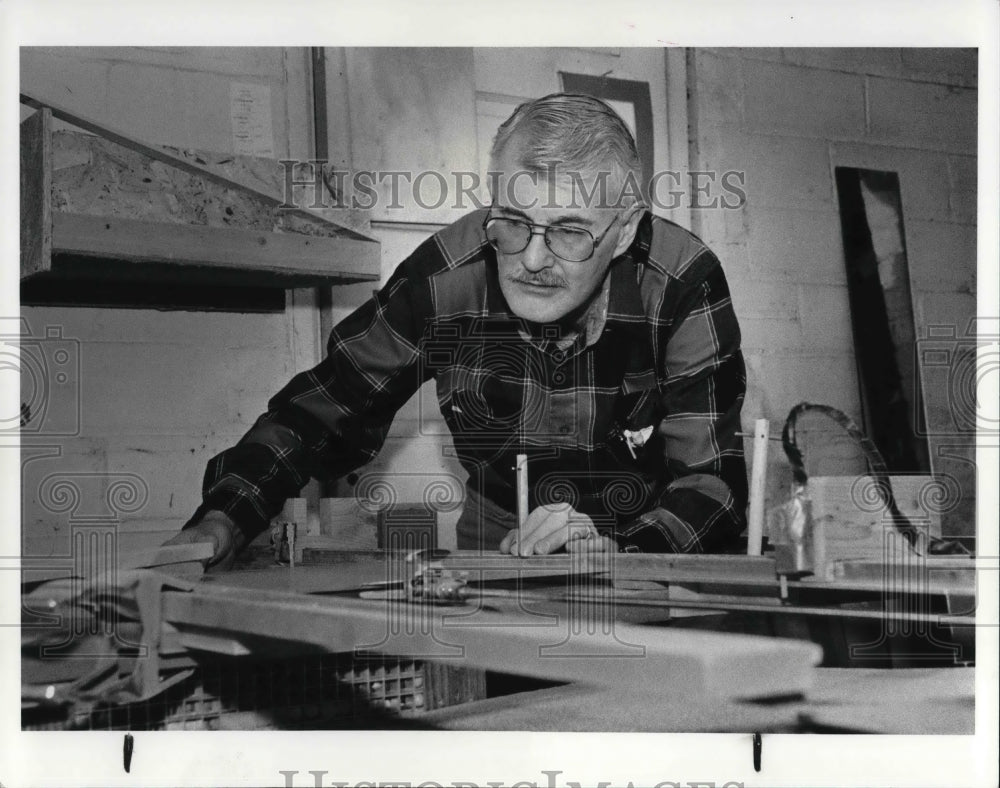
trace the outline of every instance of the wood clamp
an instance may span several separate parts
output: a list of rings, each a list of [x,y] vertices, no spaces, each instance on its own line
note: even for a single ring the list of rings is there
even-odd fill
[[[406,556],[405,563],[408,571],[404,586],[407,600],[435,604],[463,604],[473,593],[468,586],[468,572],[445,568],[439,561],[450,554],[448,550],[431,549],[413,551]]]

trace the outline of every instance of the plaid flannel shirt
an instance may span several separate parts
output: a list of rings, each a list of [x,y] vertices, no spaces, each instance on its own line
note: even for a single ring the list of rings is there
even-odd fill
[[[747,485],[739,418],[746,384],[739,329],[720,262],[698,238],[671,222],[645,213],[632,246],[612,263],[606,319],[597,339],[581,335],[568,345],[557,326],[531,326],[510,313],[500,290],[495,252],[485,239],[479,209],[433,235],[399,266],[384,287],[332,331],[325,361],[295,377],[270,401],[268,410],[239,443],[211,460],[205,473],[203,502],[188,526],[209,510],[225,511],[239,527],[238,542],[251,539],[310,478],[336,479],[373,460],[382,445],[395,414],[426,380],[435,379],[437,398],[471,489],[511,513],[516,510],[515,455],[529,455],[532,507],[556,500],[569,501],[628,552],[724,552],[734,550],[744,525]]]

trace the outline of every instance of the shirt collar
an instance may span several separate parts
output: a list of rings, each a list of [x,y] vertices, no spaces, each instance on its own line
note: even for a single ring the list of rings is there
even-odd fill
[[[628,250],[612,265],[610,296],[607,315],[607,321],[621,327],[641,329],[646,324],[646,316],[639,283],[640,267]]]

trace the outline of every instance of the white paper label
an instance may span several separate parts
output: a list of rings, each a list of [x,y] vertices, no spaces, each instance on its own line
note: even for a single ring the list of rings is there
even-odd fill
[[[275,156],[273,138],[270,93],[270,87],[266,85],[247,83],[230,83],[232,127],[234,150],[237,154],[271,158]]]

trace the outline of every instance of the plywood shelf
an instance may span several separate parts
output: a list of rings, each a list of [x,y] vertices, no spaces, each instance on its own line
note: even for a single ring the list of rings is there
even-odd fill
[[[201,285],[236,284],[253,287],[290,288],[377,281],[380,270],[379,245],[353,213],[341,224],[317,211],[288,207],[277,194],[260,187],[262,173],[274,175],[280,163],[252,159],[247,167],[239,156],[223,158],[227,170],[210,164],[211,156],[156,148],[58,108],[40,104],[39,110],[21,123],[21,280],[123,281]],[[53,117],[79,125],[89,133],[52,130]],[[238,181],[241,166],[247,177]]]

